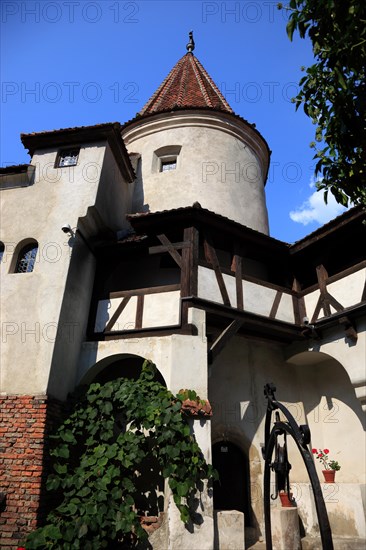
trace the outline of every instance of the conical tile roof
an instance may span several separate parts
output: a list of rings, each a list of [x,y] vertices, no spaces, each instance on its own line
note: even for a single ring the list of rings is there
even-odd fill
[[[158,113],[176,109],[191,108],[210,108],[215,110],[233,113],[233,111],[212,79],[196,57],[190,51],[179,60],[159,87],[140,112],[140,116]]]

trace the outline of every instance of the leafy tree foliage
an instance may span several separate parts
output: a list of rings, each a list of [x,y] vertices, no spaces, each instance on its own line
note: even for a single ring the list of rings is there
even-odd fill
[[[316,152],[316,175],[321,176],[317,189],[325,189],[325,201],[329,190],[339,203],[346,205],[350,202],[366,205],[366,160],[366,83],[365,79],[366,63],[366,0],[290,0],[287,8],[290,14],[286,30],[291,41],[296,30],[302,39],[308,34],[312,42],[315,63],[306,69],[305,75],[300,82],[301,89],[295,100],[297,109],[302,104],[305,112],[316,126],[315,141],[311,144]]]
[[[182,402],[186,398],[182,393],[175,396],[154,379],[156,367],[145,361],[138,381],[121,378],[102,385],[98,383],[93,383],[79,401],[73,412],[53,436],[54,444],[52,451],[54,473],[49,476],[47,483],[48,489],[62,495],[62,502],[49,514],[46,525],[29,535],[26,545],[27,550],[36,548],[67,549],[133,548],[148,536],[139,523],[138,500],[147,489],[139,487],[139,480],[147,461],[155,460],[159,473],[167,479],[183,522],[197,521],[195,507],[197,490],[203,490],[203,481],[216,475],[211,466],[207,464],[185,418],[181,413]]]

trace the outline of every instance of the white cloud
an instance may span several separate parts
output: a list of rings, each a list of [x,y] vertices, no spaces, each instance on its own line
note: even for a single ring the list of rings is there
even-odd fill
[[[346,209],[343,205],[338,204],[331,193],[328,194],[328,204],[325,204],[324,199],[324,195],[322,191],[315,191],[310,196],[302,205],[295,210],[290,211],[289,215],[292,221],[303,224],[305,226],[311,223],[315,222],[322,225],[344,212]],[[309,187],[312,189],[315,187],[315,181],[312,179]]]

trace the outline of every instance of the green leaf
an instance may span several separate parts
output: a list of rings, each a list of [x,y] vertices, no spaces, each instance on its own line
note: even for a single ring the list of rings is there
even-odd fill
[[[54,466],[55,471],[59,474],[65,474],[67,471],[67,467],[66,465],[56,464]]]
[[[287,34],[289,39],[292,41],[293,37],[293,34],[296,27],[296,21],[294,17],[291,17],[286,27]]]
[[[58,527],[59,526],[53,525],[48,525],[44,527],[43,533],[44,537],[56,540],[58,540],[62,539],[62,536]]]
[[[83,523],[80,527],[78,533],[78,538],[82,538],[84,536],[88,533],[88,528],[87,524]]]
[[[29,548],[61,548],[62,539],[62,550],[99,550],[124,535],[133,532],[140,541],[148,536],[138,523],[134,507],[141,497],[140,474],[147,466],[155,475],[167,477],[182,518],[189,519],[189,508],[182,504],[182,498],[188,498],[191,491],[202,490],[203,479],[210,478],[211,470],[204,460],[187,423],[181,416],[181,399],[154,381],[155,369],[147,362],[138,381],[119,379],[104,385],[93,384],[79,402],[53,438],[54,448],[51,453],[55,472],[47,481],[47,489],[53,490],[62,488],[62,503],[49,515],[48,532],[45,527],[34,534],[34,540],[38,540],[37,547],[30,542]],[[195,391],[186,389],[182,398],[199,399]],[[114,433],[122,414],[124,426],[128,424],[130,428]]]
[[[187,496],[189,490],[189,486],[188,483],[184,482],[183,483],[179,483],[177,486],[177,493],[180,497],[184,497]]]
[[[79,497],[83,498],[91,494],[91,488],[87,486],[85,486],[77,493]]]
[[[182,522],[186,524],[189,520],[190,518],[189,511],[187,507],[182,507],[180,511],[180,517]]]
[[[67,430],[60,433],[61,438],[66,442],[69,443],[76,443],[76,440],[71,430]]]

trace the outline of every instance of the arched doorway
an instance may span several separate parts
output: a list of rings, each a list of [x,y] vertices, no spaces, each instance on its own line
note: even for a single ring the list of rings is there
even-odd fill
[[[120,377],[137,380],[139,378],[145,358],[137,355],[120,353],[122,354],[114,354],[103,358],[89,368],[79,381],[79,385],[88,385],[94,382],[98,382],[102,384]],[[157,369],[154,380],[166,387],[166,383],[160,371]]]
[[[212,455],[213,467],[219,472],[219,480],[214,482],[213,490],[214,510],[236,510],[244,513],[246,525],[250,525],[251,521],[250,517],[249,494],[249,467],[248,460],[239,447],[229,441],[221,441],[214,444],[212,448]]]
[[[157,516],[164,511],[164,507],[165,481],[155,457],[147,453],[140,465],[133,481],[135,487],[134,502],[134,506],[138,514],[143,517]],[[81,381],[80,385],[88,386],[93,383],[98,383],[102,385],[115,380],[122,378],[136,381],[140,377],[145,358],[140,356],[128,354],[116,354],[105,357],[91,367]],[[114,430],[117,436],[119,430],[128,431],[130,425],[126,423],[123,413],[121,416],[115,415],[115,426]],[[157,368],[153,380],[166,387],[165,380]],[[145,434],[148,447],[153,445],[154,434]]]

